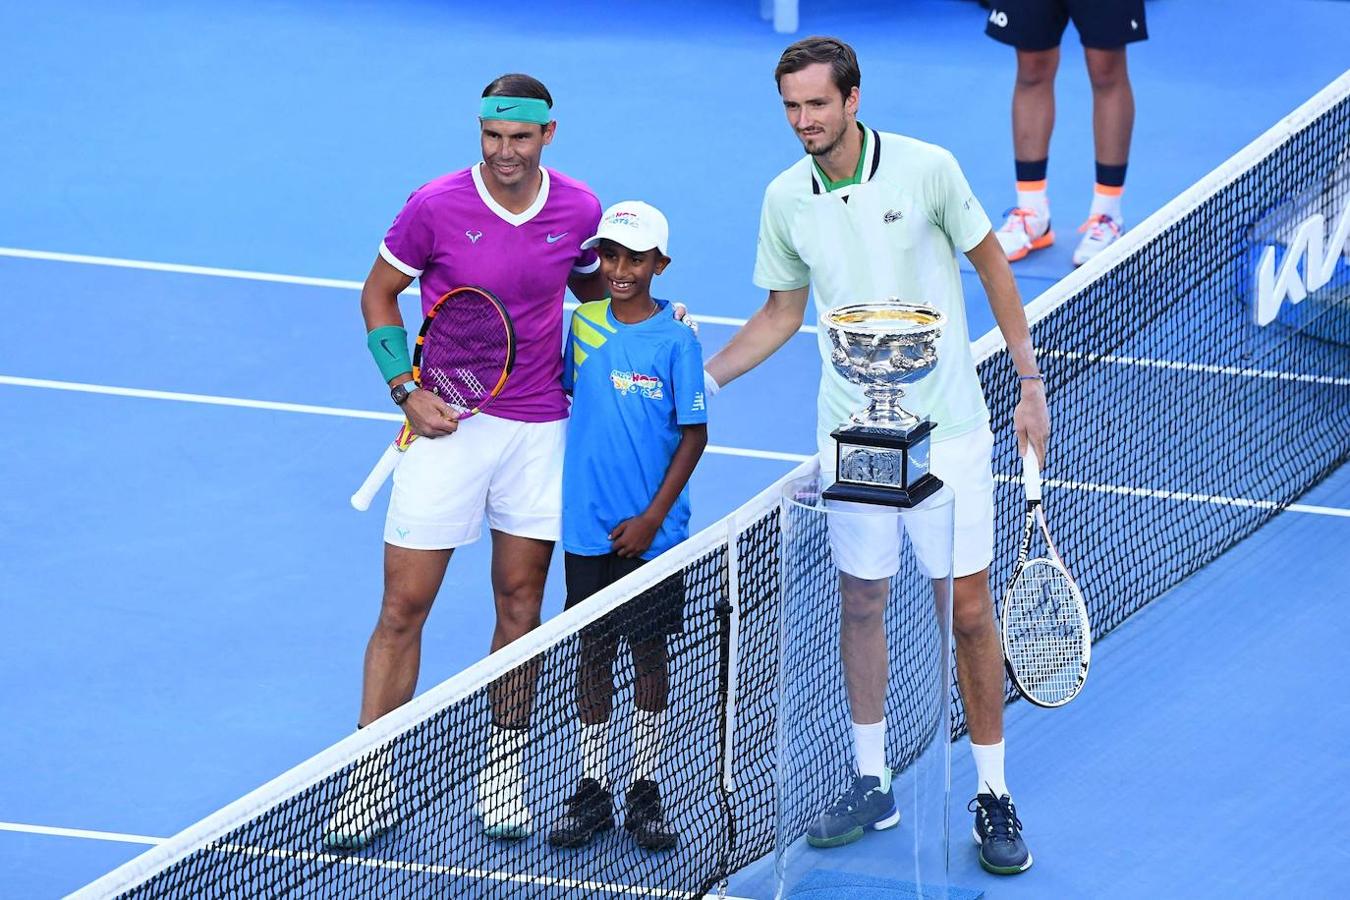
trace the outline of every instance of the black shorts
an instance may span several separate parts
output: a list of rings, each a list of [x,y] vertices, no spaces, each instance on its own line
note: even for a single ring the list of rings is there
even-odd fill
[[[682,573],[677,572],[638,596],[630,600],[588,627],[587,637],[610,635],[626,637],[630,642],[648,641],[663,636],[683,633],[685,593]],[[612,553],[594,556],[564,553],[567,610],[642,566],[646,561],[640,558],[624,558]]]
[[[1143,0],[992,0],[985,33],[999,41],[1027,51],[1042,51],[1058,47],[1068,22],[1073,21],[1084,47],[1096,49],[1118,49],[1129,43],[1146,39],[1147,35]]]

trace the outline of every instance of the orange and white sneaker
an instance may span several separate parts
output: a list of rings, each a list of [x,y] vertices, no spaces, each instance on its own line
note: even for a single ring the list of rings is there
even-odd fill
[[[1119,239],[1123,232],[1123,224],[1107,214],[1095,214],[1078,230],[1085,234],[1072,256],[1072,261],[1075,266],[1081,266]]]
[[[1015,207],[1006,213],[1007,217],[1003,225],[994,233],[1009,262],[1014,262],[1024,258],[1032,251],[1046,248],[1053,244],[1054,237],[1049,218],[1042,218],[1034,209]]]

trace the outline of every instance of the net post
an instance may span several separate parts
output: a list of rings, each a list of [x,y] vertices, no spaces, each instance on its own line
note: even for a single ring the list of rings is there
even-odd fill
[[[731,800],[734,783],[733,769],[739,662],[739,564],[738,541],[740,528],[739,516],[733,513],[727,520],[726,547],[726,596],[717,603],[716,610],[719,626],[719,763],[720,767],[718,801],[725,819],[725,836],[719,868],[718,897],[725,897],[737,838],[736,822]]]
[[[732,515],[728,522],[727,549],[727,605],[725,627],[727,638],[725,649],[725,701],[723,710],[722,789],[729,794],[734,790],[733,760],[736,736],[736,714],[738,695],[740,603],[739,541],[740,523],[737,516]]]

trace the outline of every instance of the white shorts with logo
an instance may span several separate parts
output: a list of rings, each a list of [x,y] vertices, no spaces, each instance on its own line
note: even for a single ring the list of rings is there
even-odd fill
[[[472,543],[480,538],[485,513],[490,529],[522,537],[556,541],[561,533],[562,471],[567,419],[551,422],[521,422],[479,414],[463,420],[454,434],[436,438],[418,438],[410,445],[395,471],[384,536],[388,544],[411,549],[449,549]]]
[[[954,578],[977,573],[993,563],[993,490],[992,463],[993,436],[986,425],[969,432],[931,444],[931,471],[954,493],[954,537],[951,548]],[[893,510],[876,505],[838,501],[827,501],[830,508],[859,514],[828,517],[830,544],[837,567],[854,577],[871,580],[889,578],[897,572],[903,549]],[[947,515],[940,511],[927,512],[922,504],[912,510],[902,511],[901,518],[922,572],[929,577],[946,577]],[[834,483],[835,443],[827,433],[819,447],[823,485]]]

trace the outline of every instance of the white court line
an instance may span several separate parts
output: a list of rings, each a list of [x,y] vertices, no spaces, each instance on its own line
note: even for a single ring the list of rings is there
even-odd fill
[[[237,279],[306,286],[361,290],[363,283],[355,281],[299,276],[222,268],[44,251],[16,248],[0,247],[0,257],[5,257],[98,266]]]
[[[1277,510],[1283,507],[1275,501],[1150,489],[1092,483],[1086,483],[1046,478],[1043,486],[1156,499]],[[1293,503],[1284,506],[1283,510],[1310,514],[1350,518],[1350,509]],[[996,474],[994,480],[1006,483],[1022,483],[1019,476]]]
[[[1350,378],[1292,373],[1275,370],[1224,366],[1136,357],[1069,351],[1047,350],[1039,355],[1070,359],[1082,359],[1092,362],[1126,365],[1210,374],[1226,375],[1339,386],[1350,386]]]
[[[0,375],[0,384],[75,392],[235,407],[271,410],[318,415],[403,422],[403,416],[393,413],[228,397],[143,389]]]
[[[21,823],[0,822],[0,831],[4,831],[114,842],[153,845],[157,845],[163,842],[164,838],[122,833],[46,826]]]
[[[561,877],[518,874],[499,871],[364,857],[340,854],[305,851],[280,850],[244,845],[222,844],[212,849],[231,853],[306,861],[317,861],[362,867],[414,872],[482,880],[503,881],[573,889],[580,888],[590,892],[596,892],[679,898],[687,896],[687,892],[639,885],[627,885],[571,879]],[[726,900],[749,900],[729,896]],[[716,895],[704,895],[706,900]]]
[[[4,247],[0,247],[0,257],[5,257],[135,269],[352,290],[360,291],[362,282],[230,269]],[[356,418],[403,421],[397,414],[179,393],[0,376],[0,384],[36,387],[105,394]],[[1120,356],[1050,350],[1046,355],[1111,363],[1326,384],[1341,386],[1350,385],[1350,379]],[[704,452],[721,455],[798,462],[808,459],[808,455],[794,454],[709,445]],[[1269,501],[1152,492],[1161,498],[1251,506],[1276,506]],[[1292,504],[1285,508],[1293,511],[1335,516],[1350,516],[1350,512],[1327,507]],[[699,321],[740,327],[746,319],[695,315]],[[1078,485],[1079,489],[1121,493],[1137,493],[1139,489],[1102,485]],[[799,332],[816,333],[815,326],[803,325]],[[404,293],[415,294],[415,288],[411,287]]]
[[[201,404],[269,410],[346,418],[367,419],[403,423],[403,416],[395,413],[227,397],[220,396],[153,390],[0,375],[0,385],[5,385]],[[721,455],[799,463],[808,459],[809,455],[713,445],[709,445],[704,452]]]
[[[509,881],[623,894],[641,894],[647,896],[683,897],[685,893],[644,886],[632,886],[540,876],[518,875],[504,872],[336,854],[269,849],[245,845],[224,844],[214,849],[226,852],[324,862],[488,880]],[[167,838],[122,833],[5,822],[0,822],[0,831],[157,846]],[[749,900],[730,896],[726,900]]]
[[[182,274],[359,291],[364,285],[358,281],[312,277],[223,268],[45,251],[0,246],[0,257],[36,260]],[[693,317],[700,324],[714,324],[735,327],[743,326],[747,320],[742,318],[709,315],[693,310]],[[802,325],[798,333],[817,333],[815,325]],[[416,286],[411,286],[402,293],[411,296],[418,296]],[[578,304],[569,300],[563,305],[567,309],[574,309]]]
[[[269,410],[338,417],[403,422],[403,417],[394,413],[163,391],[109,386],[0,375],[0,385],[8,385],[128,397]],[[1279,509],[1279,504],[1273,501],[1138,488],[1124,486],[1046,479],[1047,486],[1151,498],[1272,509]],[[811,455],[713,445],[709,445],[704,452],[720,455],[800,463],[809,459]],[[1350,518],[1350,510],[1295,503],[1283,508],[1297,512]],[[1017,476],[995,475],[996,480],[1021,483]]]

